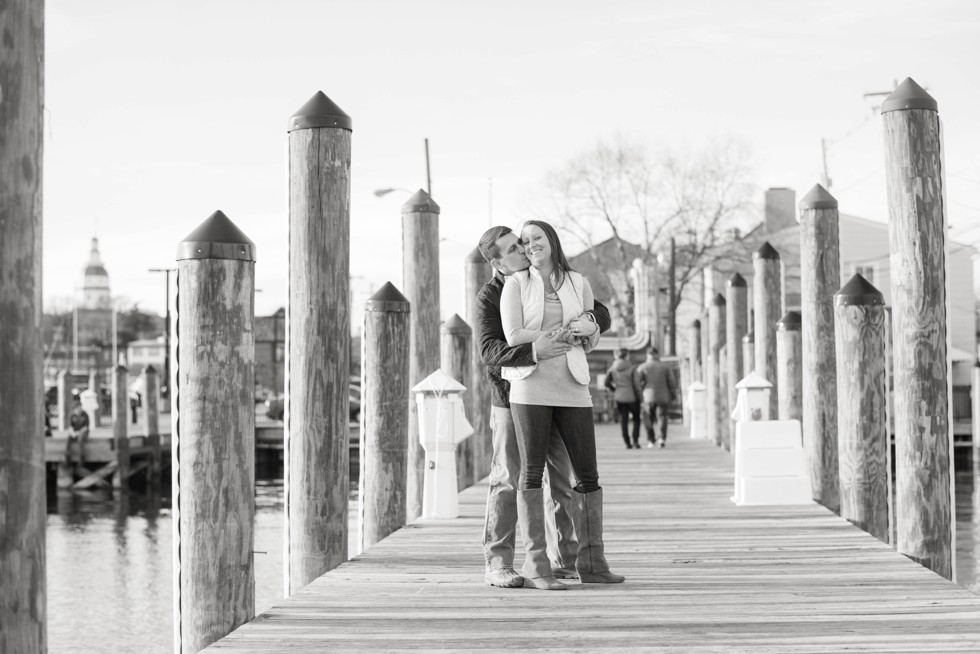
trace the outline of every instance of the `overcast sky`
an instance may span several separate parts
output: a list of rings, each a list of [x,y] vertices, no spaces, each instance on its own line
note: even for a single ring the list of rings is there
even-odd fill
[[[948,215],[954,238],[969,244],[980,239],[980,88],[980,3],[959,1],[735,2],[724,0],[491,1],[384,0],[328,1],[172,0],[164,2],[46,0],[46,34],[44,206],[44,293],[47,305],[68,300],[80,284],[92,234],[98,235],[113,293],[154,312],[164,313],[164,277],[146,268],[174,266],[177,244],[216,209],[221,209],[257,244],[257,314],[268,314],[285,304],[287,272],[286,128],[289,117],[320,89],[352,117],[351,273],[360,287],[391,281],[401,289],[400,208],[409,195],[399,191],[379,199],[372,191],[390,186],[413,190],[425,186],[424,139],[430,139],[433,197],[441,207],[442,314],[464,313],[463,259],[489,224],[492,186],[492,222],[514,226],[521,220],[522,201],[548,172],[598,140],[617,133],[667,144],[699,144],[714,135],[733,135],[746,141],[755,152],[759,201],[765,187],[791,186],[800,198],[822,177],[821,138],[829,140],[830,189],[845,212],[884,222],[886,214],[881,119],[864,93],[886,91],[909,75],[936,97],[945,132]]]

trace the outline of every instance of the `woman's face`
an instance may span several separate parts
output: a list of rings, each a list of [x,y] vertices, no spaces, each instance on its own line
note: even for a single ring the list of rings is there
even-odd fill
[[[540,268],[551,261],[552,250],[547,236],[543,229],[536,225],[528,225],[522,230],[521,237],[521,243],[532,266],[536,268]]]

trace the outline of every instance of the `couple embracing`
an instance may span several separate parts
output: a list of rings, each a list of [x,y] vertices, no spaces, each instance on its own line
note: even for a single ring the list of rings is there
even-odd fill
[[[486,561],[485,581],[492,586],[563,590],[568,587],[557,579],[579,579],[584,583],[621,583],[625,578],[611,572],[605,558],[602,534],[602,492],[598,479],[589,367],[586,357],[610,322],[608,310],[594,300],[588,279],[570,269],[555,230],[548,223],[534,220],[526,222],[517,235],[508,227],[493,227],[480,238],[479,250],[495,272],[477,295],[477,328],[480,350],[492,388],[493,452],[483,544]],[[521,575],[513,569],[515,524],[520,523],[526,554]],[[546,499],[544,490],[546,473],[551,491]]]

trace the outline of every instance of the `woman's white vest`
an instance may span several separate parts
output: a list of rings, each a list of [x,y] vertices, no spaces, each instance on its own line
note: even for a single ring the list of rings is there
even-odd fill
[[[543,280],[537,270],[532,267],[526,270],[508,276],[506,284],[518,284],[523,310],[523,328],[531,330],[540,330],[543,318],[545,297]],[[584,278],[578,272],[568,271],[564,283],[556,290],[562,306],[562,326],[566,325],[572,320],[580,316],[584,310]],[[569,371],[575,380],[582,385],[589,385],[590,373],[585,351],[581,345],[575,345],[565,355]],[[509,367],[502,367],[501,376],[510,381],[523,379],[529,376],[536,368],[536,364],[531,366]],[[590,339],[589,350],[598,342],[599,333],[597,329]]]

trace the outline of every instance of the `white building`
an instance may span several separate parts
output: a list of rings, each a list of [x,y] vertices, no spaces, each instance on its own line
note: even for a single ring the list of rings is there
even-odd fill
[[[130,377],[139,376],[147,365],[153,365],[161,379],[164,373],[165,353],[165,343],[163,338],[157,339],[148,339],[132,341],[127,345],[127,366]]]

